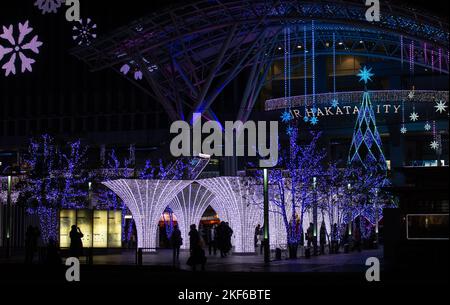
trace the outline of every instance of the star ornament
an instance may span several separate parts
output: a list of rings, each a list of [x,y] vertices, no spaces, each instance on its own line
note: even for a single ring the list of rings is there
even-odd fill
[[[313,125],[317,125],[319,121],[317,117],[315,116],[310,119],[310,123]]]
[[[293,119],[292,115],[289,110],[288,112],[287,110],[282,113],[281,118],[282,122],[286,123],[287,122],[291,121]]]
[[[430,145],[430,147],[434,150],[438,150],[439,146],[439,143],[436,141],[432,141]]]
[[[402,134],[406,134],[407,133],[407,129],[404,125],[400,130],[400,131]]]
[[[419,116],[416,112],[412,112],[409,117],[411,121],[416,122],[419,118]]]
[[[424,128],[426,131],[430,131],[431,130],[431,126],[430,123],[426,123],[424,127]]]
[[[288,136],[292,136],[294,134],[295,130],[295,128],[291,126],[290,126],[286,129],[286,133]]]
[[[408,98],[412,100],[415,96],[415,92],[414,91],[410,91],[408,95]]]
[[[442,113],[447,111],[448,106],[446,105],[447,103],[441,100],[435,104],[437,105],[433,107],[437,108],[436,109],[436,112],[439,112],[441,115]]]
[[[372,77],[375,75],[372,72],[372,68],[367,69],[367,68],[365,65],[364,68],[360,70],[359,74],[356,75],[359,77],[360,77],[360,82],[362,81],[366,84],[370,81],[372,81]]]
[[[337,108],[339,105],[339,103],[337,99],[333,99],[331,104],[333,108]]]

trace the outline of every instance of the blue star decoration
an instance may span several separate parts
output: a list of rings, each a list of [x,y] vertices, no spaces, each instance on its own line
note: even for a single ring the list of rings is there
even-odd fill
[[[339,105],[339,103],[337,99],[333,99],[331,103],[331,105],[333,108],[337,108]]]
[[[311,108],[311,113],[312,111],[313,115],[316,115],[318,111],[317,107],[313,106],[315,107]]]
[[[286,134],[289,136],[291,136],[293,133],[295,129],[293,128],[295,127],[289,126],[286,130]]]
[[[319,120],[317,120],[319,119],[315,116],[311,118],[310,121],[312,125],[317,125]]]
[[[287,122],[291,121],[293,119],[292,115],[289,110],[288,112],[287,110],[282,113],[281,118],[282,122],[286,123]]]
[[[367,68],[365,65],[364,68],[360,70],[359,74],[356,75],[359,77],[360,77],[360,81],[364,81],[365,85],[366,84],[370,81],[372,81],[372,77],[375,75],[372,72],[372,68],[367,69]]]

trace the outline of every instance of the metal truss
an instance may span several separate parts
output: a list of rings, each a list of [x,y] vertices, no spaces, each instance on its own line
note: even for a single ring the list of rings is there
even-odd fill
[[[363,1],[349,0],[321,1],[275,0],[215,0],[203,0],[194,3],[175,7],[157,12],[119,29],[89,46],[72,50],[72,54],[87,64],[92,71],[110,68],[119,73],[122,65],[132,62],[133,68],[142,71],[144,80],[136,81],[131,74],[124,76],[154,99],[159,102],[172,120],[190,118],[193,112],[201,112],[207,119],[216,118],[211,106],[225,87],[245,69],[250,70],[250,75],[244,92],[238,117],[241,121],[247,119],[262,87],[272,61],[282,54],[277,54],[278,44],[283,38],[283,29],[287,26],[294,28],[293,44],[303,41],[303,31],[294,31],[310,25],[312,20],[316,21],[317,56],[331,54],[330,40],[333,32],[342,44],[337,49],[337,54],[349,54],[400,60],[403,54],[408,54],[407,44],[414,41],[416,65],[429,67],[431,63],[423,54],[425,45],[430,50],[442,53],[440,70],[448,74],[448,24],[435,17],[426,15],[416,10],[398,7],[383,3],[383,14],[381,22],[370,23],[365,20],[365,7]],[[406,43],[402,46],[400,36]],[[157,70],[149,68],[156,65]]]

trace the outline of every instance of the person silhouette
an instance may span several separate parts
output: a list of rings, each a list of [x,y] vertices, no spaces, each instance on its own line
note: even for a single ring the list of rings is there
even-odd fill
[[[71,257],[74,257],[78,258],[82,256],[83,248],[82,239],[84,235],[83,234],[80,229],[80,228],[75,225],[72,225],[70,233],[71,244],[70,245],[70,253]]]
[[[180,248],[183,242],[182,235],[181,237],[181,232],[178,227],[178,225],[175,225],[171,236],[171,243],[173,250],[173,264],[177,263],[179,260],[179,258]]]
[[[25,234],[25,263],[29,264],[33,264],[34,255],[37,249],[37,246],[38,238],[40,234],[38,229],[30,225],[30,227],[29,225]]]
[[[202,241],[199,233],[197,229],[195,223],[190,226],[189,238],[190,236],[190,256],[187,262],[188,265],[192,267],[193,271],[197,270],[196,269],[196,265],[200,264],[203,271],[205,269],[206,259],[205,252],[202,247]]]

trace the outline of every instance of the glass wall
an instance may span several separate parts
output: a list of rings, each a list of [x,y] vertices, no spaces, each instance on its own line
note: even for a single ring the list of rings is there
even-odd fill
[[[88,248],[92,247],[97,248],[120,248],[122,245],[122,216],[121,211],[88,210],[60,210],[60,248],[66,248],[70,247],[70,231],[72,225],[77,225],[80,229],[84,236],[82,240],[84,247]]]

